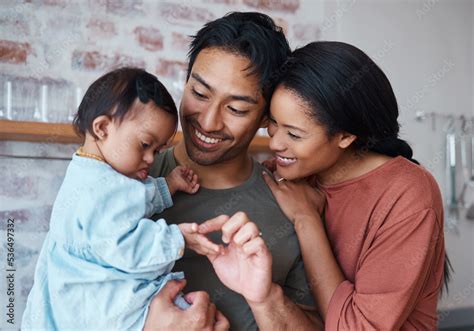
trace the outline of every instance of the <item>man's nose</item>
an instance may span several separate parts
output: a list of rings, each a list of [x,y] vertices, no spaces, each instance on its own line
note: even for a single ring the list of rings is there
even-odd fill
[[[224,124],[222,120],[222,111],[220,105],[217,103],[213,103],[204,111],[201,114],[199,123],[202,129],[207,132],[215,132],[220,131],[224,128]]]

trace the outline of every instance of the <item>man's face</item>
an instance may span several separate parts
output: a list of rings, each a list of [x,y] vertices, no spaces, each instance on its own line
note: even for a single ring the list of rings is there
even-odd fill
[[[232,160],[247,153],[248,146],[262,122],[265,103],[259,84],[259,79],[254,75],[249,76],[250,61],[246,58],[218,48],[206,48],[199,53],[193,65],[191,73],[184,90],[180,110],[180,116],[187,154],[193,161],[201,165],[210,165]]]

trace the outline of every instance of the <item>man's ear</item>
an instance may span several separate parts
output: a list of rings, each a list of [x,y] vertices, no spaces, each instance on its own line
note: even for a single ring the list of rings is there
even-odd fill
[[[346,132],[342,132],[344,133],[340,133],[340,135],[338,145],[340,148],[345,149],[349,147],[357,138],[358,137],[354,135]]]
[[[269,118],[268,114],[264,114],[261,119],[259,127],[262,128],[268,128],[269,122]]]
[[[101,115],[94,119],[93,123],[92,124],[92,128],[94,135],[98,138],[96,139],[101,140],[103,139],[107,136],[109,128],[112,122],[109,116],[105,115]]]

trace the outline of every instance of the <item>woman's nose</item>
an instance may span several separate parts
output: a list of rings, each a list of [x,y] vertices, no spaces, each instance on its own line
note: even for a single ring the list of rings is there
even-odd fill
[[[271,150],[276,152],[285,150],[286,147],[282,138],[278,131],[274,132],[272,132],[272,135],[270,139],[269,146],[269,147]]]

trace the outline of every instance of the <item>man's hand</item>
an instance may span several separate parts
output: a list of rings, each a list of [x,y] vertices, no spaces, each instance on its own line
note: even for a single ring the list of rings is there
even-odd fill
[[[171,195],[175,194],[178,191],[182,191],[191,194],[193,194],[197,192],[199,188],[198,177],[191,168],[183,166],[178,166],[165,178]]]
[[[228,320],[217,310],[215,305],[210,302],[208,293],[200,291],[188,293],[185,297],[187,301],[191,303],[191,307],[183,311],[173,303],[175,298],[184,287],[187,282],[183,281],[171,281],[167,283],[159,293],[155,296],[150,304],[146,321],[144,327],[143,331],[172,330],[181,330],[192,331],[196,330],[215,331],[221,331],[228,330],[230,326]]]
[[[221,253],[208,254],[208,257],[214,268],[217,275],[223,284],[232,290],[242,295],[247,301],[258,302],[263,301],[269,294],[272,283],[272,275],[271,271],[272,263],[272,257],[261,236],[259,230],[255,224],[249,220],[246,214],[242,212],[238,212],[228,220],[217,218],[202,223],[199,227],[199,232],[205,234],[216,231],[221,230],[223,242],[228,244]]]
[[[195,223],[182,223],[178,225],[182,233],[186,243],[186,247],[192,249],[197,253],[203,255],[215,254],[219,254],[223,249],[223,247],[214,243],[205,236],[207,235],[198,232],[199,226]],[[222,215],[210,220],[218,223],[224,223],[230,218],[226,215]]]

